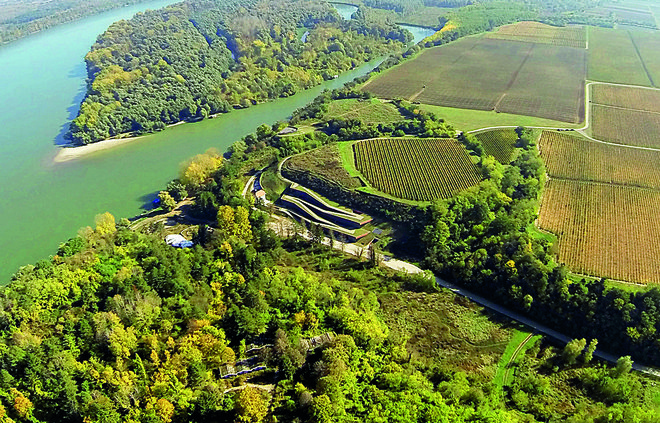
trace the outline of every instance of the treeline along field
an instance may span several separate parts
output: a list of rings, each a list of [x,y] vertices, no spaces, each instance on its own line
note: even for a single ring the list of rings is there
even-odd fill
[[[610,142],[622,144],[656,148],[660,146],[660,90],[655,90],[643,88],[626,87],[602,84],[593,84],[591,87],[593,99],[591,104],[592,112],[592,134],[595,138]]]
[[[660,267],[656,261],[660,250],[660,226],[653,224],[660,209],[660,152],[601,144],[564,133],[544,131],[540,140],[539,147],[551,179],[546,186],[538,220],[539,226],[558,235],[558,252],[560,260],[564,262],[575,272],[635,282],[660,283]]]
[[[469,37],[444,46],[428,49],[415,58],[387,71],[364,85],[362,89],[383,98],[402,98],[427,104],[481,110],[492,110],[577,123],[583,119],[584,85],[586,70],[586,54],[584,49],[477,37]]]
[[[481,179],[481,174],[463,146],[454,139],[373,139],[355,143],[354,147],[356,167],[367,179],[374,188],[396,197],[417,201],[429,201],[449,197],[456,192],[477,184]]]

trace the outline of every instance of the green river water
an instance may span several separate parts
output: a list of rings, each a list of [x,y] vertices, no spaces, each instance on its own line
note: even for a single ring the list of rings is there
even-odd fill
[[[174,2],[165,0],[119,9],[46,31],[0,48],[0,178],[0,283],[6,283],[19,267],[54,254],[60,243],[75,235],[79,227],[93,224],[94,215],[108,211],[119,217],[128,217],[138,214],[176,174],[182,161],[211,147],[224,151],[235,141],[254,130],[261,123],[270,123],[287,118],[294,110],[307,104],[324,89],[339,87],[346,82],[371,70],[379,61],[372,62],[312,89],[288,98],[235,111],[217,118],[192,124],[179,125],[121,146],[70,162],[53,163],[64,128],[76,114],[84,93],[86,72],[83,58],[98,35],[114,21],[129,17],[141,10],[161,7]]]

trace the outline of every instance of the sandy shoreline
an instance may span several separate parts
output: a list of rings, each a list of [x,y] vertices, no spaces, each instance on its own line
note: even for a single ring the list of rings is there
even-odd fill
[[[53,162],[58,163],[74,160],[93,153],[109,149],[121,145],[126,144],[137,139],[139,139],[150,134],[145,134],[145,135],[121,138],[113,138],[88,144],[82,146],[68,147],[69,146],[60,148],[58,152],[53,159]],[[179,125],[187,122],[181,121],[167,126],[167,128]]]

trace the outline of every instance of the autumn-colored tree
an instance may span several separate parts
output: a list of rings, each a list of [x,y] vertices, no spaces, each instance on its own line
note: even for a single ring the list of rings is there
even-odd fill
[[[167,399],[161,398],[156,403],[155,407],[156,413],[163,423],[171,423],[174,412],[174,405],[169,401]]]
[[[28,418],[32,411],[33,407],[33,403],[27,398],[18,389],[12,388],[10,392],[14,399],[14,408],[18,415],[23,418]]]
[[[234,235],[247,242],[252,239],[252,233],[251,226],[249,220],[249,214],[248,210],[241,206],[236,208],[234,219],[235,222]]]
[[[186,186],[193,189],[199,188],[201,186],[211,177],[213,173],[219,169],[222,164],[222,157],[215,149],[210,149],[203,154],[199,154],[183,164],[180,173],[180,181]]]
[[[241,422],[252,423],[257,423],[262,421],[266,416],[268,411],[267,402],[260,390],[250,387],[243,388],[245,389],[240,390],[236,397],[235,409],[237,413],[237,420]]]
[[[169,212],[169,211],[173,210],[176,206],[176,202],[174,198],[172,197],[168,191],[160,191],[158,197],[160,201],[160,205],[164,210]]]
[[[114,216],[110,212],[106,212],[102,214],[96,215],[95,219],[96,229],[96,233],[102,236],[108,234],[112,233],[116,231],[116,224]]]

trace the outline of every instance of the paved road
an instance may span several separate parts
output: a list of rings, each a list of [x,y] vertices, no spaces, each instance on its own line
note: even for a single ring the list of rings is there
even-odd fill
[[[660,148],[645,147],[609,142],[594,138],[586,133],[590,126],[591,115],[591,85],[608,85],[624,87],[636,88],[659,91],[660,89],[656,88],[633,85],[590,81],[585,85],[585,123],[583,127],[573,129],[574,131],[579,133],[591,141],[607,145],[615,146],[619,147],[636,149],[654,151],[660,151]],[[500,129],[510,129],[518,127],[516,126],[492,126],[466,132],[472,134],[489,130]],[[567,128],[550,127],[540,126],[526,126],[526,128],[546,130],[567,130]]]

